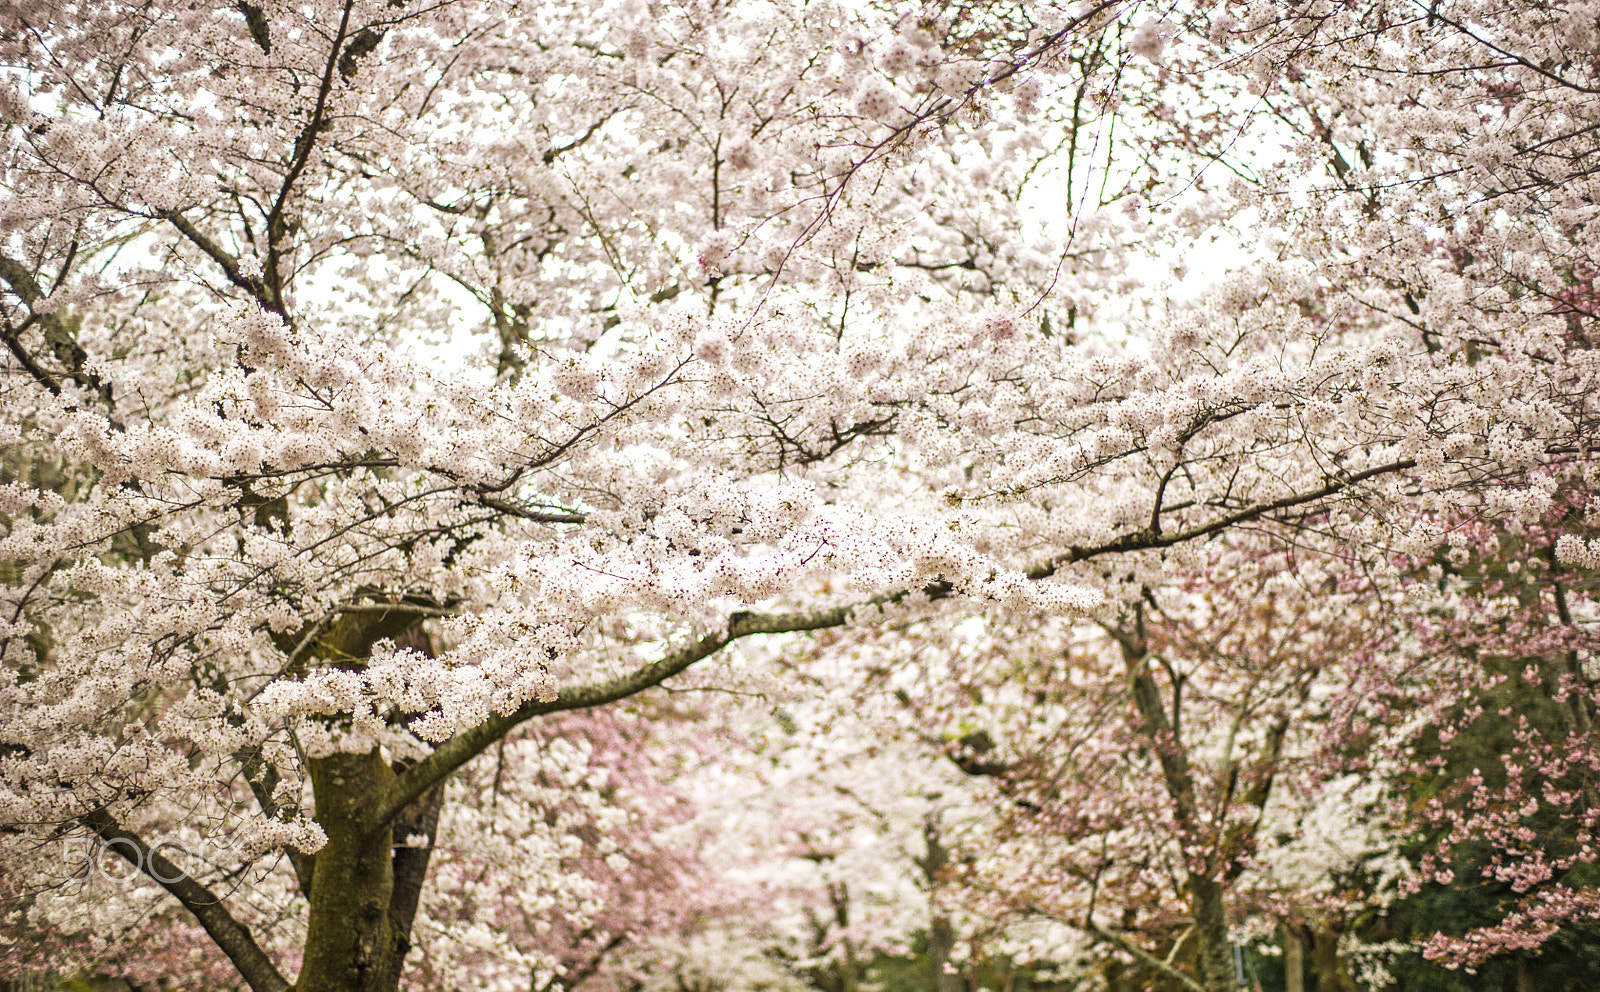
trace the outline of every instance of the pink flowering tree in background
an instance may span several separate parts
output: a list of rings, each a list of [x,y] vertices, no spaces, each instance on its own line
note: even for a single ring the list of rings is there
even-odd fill
[[[1323,952],[1319,974],[1348,981],[1348,966],[1335,957],[1344,920],[1395,897],[1397,879],[1410,874],[1389,836],[1362,825],[1384,806],[1383,782],[1349,747],[1345,697],[1393,644],[1396,624],[1358,569],[1299,550],[1240,542],[1240,547],[1218,551],[1190,578],[1131,610],[1125,622],[1081,623],[1055,617],[1023,616],[968,629],[958,640],[934,625],[859,649],[866,658],[909,652],[935,677],[915,692],[900,690],[922,728],[942,731],[932,750],[968,774],[989,810],[986,829],[957,835],[943,876],[948,901],[973,915],[1014,925],[1048,922],[1074,931],[1098,950],[1087,952],[1058,936],[1115,990],[1155,981],[1186,988],[1223,989],[1235,984],[1234,943],[1274,935],[1285,924]],[[1344,887],[1340,880],[1361,870],[1374,878],[1366,892]]]
[[[1043,863],[1097,841],[1118,845],[1104,870],[1061,862],[1046,892],[1016,878],[985,883],[1139,959],[1195,933],[1191,984],[1223,988],[1229,886],[1244,877],[1297,720],[1332,652],[1407,657],[1389,603],[1455,603],[1424,568],[1468,521],[1508,532],[1539,524],[1560,568],[1594,568],[1588,503],[1557,500],[1595,491],[1592,335],[1594,16],[1580,5],[1245,3],[900,4],[271,1],[205,5],[13,3],[0,12],[0,266],[5,350],[0,493],[0,875],[17,968],[111,970],[157,986],[195,976],[256,991],[651,984],[663,973],[626,957],[738,902],[700,862],[676,794],[750,739],[740,708],[705,704],[702,739],[653,690],[680,675],[736,687],[757,667],[791,695],[840,707],[827,679],[779,660],[817,630],[862,639],[853,661],[903,671],[1015,631],[1043,678],[1063,651],[1084,675],[994,711],[990,742],[1014,741],[1073,788],[1017,793],[1038,812]],[[1139,276],[1234,239],[1252,261],[1204,298],[1140,286]],[[1258,553],[1297,597],[1324,595],[1307,562],[1347,563],[1326,600],[1250,614],[1242,558]],[[1540,683],[1586,714],[1584,613],[1565,584],[1564,669]],[[821,836],[857,815],[835,807],[771,840],[821,865]],[[1167,723],[1192,668],[1207,729],[1192,755]],[[924,891],[949,888],[942,819],[922,815]],[[1509,821],[1467,813],[1452,829],[1527,852]],[[1234,608],[1254,620],[1225,653],[1206,649],[1208,622]],[[811,956],[873,946],[854,908]],[[1568,788],[1532,736],[1513,761]],[[961,729],[956,763],[985,764],[983,739]],[[1236,912],[1271,913],[1268,891],[1242,886]],[[1137,933],[1096,915],[1111,890]],[[1112,832],[1102,780],[1135,830]],[[957,924],[935,892],[929,931]],[[144,882],[110,884],[119,858]]]
[[[1449,550],[1426,565],[1439,588],[1452,597],[1426,612],[1415,629],[1427,679],[1437,690],[1428,705],[1430,732],[1388,740],[1401,768],[1395,828],[1416,831],[1418,872],[1409,887],[1437,900],[1439,890],[1482,888],[1498,896],[1489,912],[1423,935],[1425,955],[1452,968],[1476,969],[1500,955],[1511,955],[1520,974],[1534,972],[1542,948],[1565,928],[1589,925],[1600,916],[1596,890],[1594,832],[1600,809],[1594,783],[1600,767],[1594,728],[1596,688],[1587,660],[1593,649],[1593,563],[1584,558],[1589,528],[1574,521],[1573,510],[1588,505],[1585,493],[1558,492],[1543,521],[1507,527],[1485,518],[1454,527]]]
[[[418,956],[409,983],[414,987],[483,986],[614,989],[631,987],[636,971],[629,959],[654,938],[679,938],[697,918],[726,911],[729,897],[715,866],[701,862],[690,847],[665,839],[694,813],[689,799],[665,785],[695,753],[693,741],[682,738],[689,717],[648,709],[641,717],[600,710],[568,715],[503,739],[490,759],[470,764],[451,784],[457,791],[431,841],[437,850],[417,924]],[[552,863],[570,880],[564,887],[548,884]]]

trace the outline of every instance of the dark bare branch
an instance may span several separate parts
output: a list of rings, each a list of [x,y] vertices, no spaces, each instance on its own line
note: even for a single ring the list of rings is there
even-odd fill
[[[217,896],[156,850],[152,849],[138,836],[122,828],[102,809],[83,817],[86,825],[113,849],[171,893],[200,923],[215,943],[227,956],[254,992],[287,992],[292,988],[255,941],[249,930],[235,919]]]

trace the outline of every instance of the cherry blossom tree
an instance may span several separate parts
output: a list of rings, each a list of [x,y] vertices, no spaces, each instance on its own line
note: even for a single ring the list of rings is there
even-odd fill
[[[1349,302],[1392,326],[1407,326],[1433,356],[1459,350],[1470,367],[1490,358],[1588,365],[1594,338],[1592,207],[1596,146],[1592,140],[1594,15],[1585,5],[1372,4],[1272,10],[1239,6],[1206,15],[1210,43],[1257,60],[1244,89],[1265,112],[1299,135],[1303,162],[1324,161],[1322,181],[1269,179],[1257,185],[1264,214],[1283,220],[1302,251]],[[1564,926],[1594,915],[1584,839],[1596,808],[1584,785],[1594,745],[1590,592],[1593,467],[1577,457],[1557,459],[1530,478],[1503,482],[1478,505],[1439,515],[1430,526],[1447,535],[1436,551],[1411,562],[1429,583],[1407,593],[1436,601],[1413,630],[1423,638],[1409,662],[1374,674],[1365,694],[1444,725],[1438,738],[1399,737],[1418,756],[1420,782],[1452,783],[1427,809],[1425,834],[1443,844],[1419,866],[1444,878],[1455,855],[1475,841],[1494,851],[1482,872],[1514,895],[1502,920],[1465,935],[1435,937],[1427,954],[1458,966],[1480,964],[1496,953],[1533,949]],[[1450,768],[1451,735],[1498,721],[1508,726],[1506,753],[1485,779],[1476,768]],[[1485,697],[1484,680],[1525,683],[1517,692],[1549,696],[1549,703],[1519,712],[1502,709],[1516,694]],[[1426,701],[1398,690],[1400,673],[1433,688]],[[1261,54],[1275,49],[1289,54],[1270,72]],[[1582,452],[1593,429],[1584,426],[1573,437]],[[1318,304],[1312,319],[1332,318],[1336,309]]]
[[[1543,522],[1506,528],[1489,519],[1465,522],[1455,530],[1450,551],[1428,564],[1439,586],[1453,596],[1452,608],[1431,608],[1415,627],[1418,653],[1427,658],[1434,697],[1429,701],[1430,731],[1380,742],[1402,757],[1396,826],[1417,836],[1419,872],[1410,887],[1478,886],[1501,893],[1493,919],[1476,921],[1463,932],[1435,931],[1423,946],[1426,956],[1453,968],[1476,968],[1497,955],[1514,954],[1525,971],[1534,952],[1564,928],[1583,925],[1597,916],[1591,828],[1600,812],[1592,782],[1595,773],[1594,682],[1587,660],[1592,651],[1592,572],[1559,549],[1582,548],[1584,527],[1573,524],[1571,510],[1588,502],[1582,492],[1559,493]]]
[[[1350,749],[1348,696],[1366,682],[1363,672],[1392,649],[1397,624],[1347,564],[1235,541],[1242,546],[1216,550],[1205,569],[1131,611],[1126,624],[1030,616],[968,628],[964,640],[953,641],[934,625],[861,650],[867,658],[912,654],[929,677],[914,695],[902,690],[923,728],[941,728],[933,750],[983,784],[988,828],[955,836],[943,875],[951,900],[973,915],[1008,924],[1054,922],[1098,945],[1098,968],[1112,989],[1147,980],[1210,990],[1235,984],[1234,945],[1246,934],[1271,936],[1281,923],[1336,935],[1344,918],[1396,897],[1398,880],[1411,875],[1384,823],[1386,781]],[[1376,879],[1359,895],[1342,882],[1359,871]],[[1331,977],[1340,968],[1330,959],[1322,970]]]
[[[7,382],[5,788],[8,886],[59,895],[75,870],[51,855],[84,830],[162,883],[253,988],[360,988],[394,987],[411,944],[433,843],[407,844],[464,822],[441,808],[448,778],[534,716],[606,705],[652,687],[741,637],[843,624],[862,601],[916,590],[928,568],[879,573],[884,549],[926,543],[914,518],[882,528],[871,513],[903,485],[882,470],[898,415],[1018,342],[991,308],[1027,298],[1071,266],[1023,246],[1014,189],[1026,172],[1028,99],[997,88],[1068,41],[1077,17],[1044,34],[935,23],[898,10],[814,8],[398,6],[352,1],[318,6],[11,6],[5,13]],[[145,837],[203,823],[225,834],[231,857],[178,865]],[[66,940],[105,924],[29,895],[29,922]],[[946,328],[901,349],[908,324],[892,303],[906,292],[929,299]],[[508,871],[525,889],[570,890],[555,853]],[[944,149],[1009,142],[981,185]],[[129,935],[149,899],[104,905]],[[756,85],[750,67],[775,58],[788,68]]]
[[[193,948],[215,947],[254,992],[397,988],[408,966],[420,981],[576,979],[652,883],[604,879],[631,850],[667,879],[672,858],[633,833],[596,753],[630,776],[614,724],[528,721],[616,704],[648,720],[640,695],[748,638],[877,625],[886,631],[1004,616],[1090,617],[1124,632],[1146,598],[1201,572],[1208,546],[1244,529],[1329,550],[1426,556],[1443,542],[1442,519],[1537,519],[1564,479],[1590,479],[1596,393],[1586,307],[1590,66],[1580,13],[1478,5],[1152,4],[513,3],[245,2],[222,4],[15,2],[0,12],[5,375],[0,720],[0,860],[14,917],[83,962],[126,953],[149,914],[183,907]],[[1278,249],[1201,306],[1111,307],[1140,245],[1238,227],[1249,215]],[[1260,121],[1308,136],[1219,200],[1193,184]],[[135,865],[154,885],[86,893],[62,845],[86,841]],[[1054,228],[1031,219],[1045,177],[1071,190],[1069,217]]]

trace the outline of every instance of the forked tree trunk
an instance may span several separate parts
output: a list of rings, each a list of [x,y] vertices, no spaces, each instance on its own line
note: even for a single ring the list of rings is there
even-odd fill
[[[336,754],[309,762],[315,795],[317,820],[327,835],[327,843],[316,855],[306,942],[296,992],[386,992],[397,988],[403,947],[389,914],[394,888],[392,831],[387,823],[375,829],[363,821],[362,808],[395,778],[387,763],[375,751],[364,755]]]
[[[364,755],[340,754],[310,761],[318,822],[328,836],[327,844],[315,855],[307,936],[296,992],[397,992],[442,806],[443,786],[437,786],[402,812],[392,825],[373,826],[362,816],[371,799],[395,780],[395,771],[375,751]],[[419,845],[405,842],[420,835]]]
[[[1161,692],[1148,666],[1148,648],[1140,608],[1135,631],[1114,631],[1127,664],[1130,694],[1139,713],[1150,744],[1149,753],[1158,763],[1178,821],[1188,827],[1196,823],[1196,784],[1187,753],[1174,720],[1169,718]],[[1191,869],[1187,880],[1192,906],[1198,984],[1210,992],[1237,992],[1231,941],[1226,924],[1226,883],[1212,875],[1216,868]]]
[[[392,767],[377,750],[362,754],[337,754],[308,760],[317,822],[328,837],[326,845],[314,855],[309,899],[310,906],[305,946],[295,992],[397,992],[443,803],[444,783],[435,785],[388,822],[375,823],[370,813],[377,798],[392,788],[401,767]],[[325,642],[342,636],[345,656],[364,657],[378,636],[392,636],[398,644],[432,655],[432,645],[421,628],[369,624],[333,630]]]

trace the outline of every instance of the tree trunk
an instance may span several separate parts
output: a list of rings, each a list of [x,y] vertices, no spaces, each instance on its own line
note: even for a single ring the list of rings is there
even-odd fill
[[[918,861],[928,884],[929,903],[931,912],[928,956],[932,972],[930,986],[931,992],[962,992],[960,978],[951,966],[951,956],[954,949],[955,935],[948,917],[939,911],[937,894],[948,860],[948,851],[940,841],[939,814],[935,812],[928,815],[924,824],[926,855]]]
[[[933,973],[931,987],[934,992],[962,992],[960,977],[950,963],[951,955],[954,948],[954,933],[948,918],[941,915],[933,918],[930,928],[929,943],[929,958]]]
[[[1197,946],[1197,963],[1201,984],[1210,992],[1236,992],[1236,981],[1232,942],[1227,931],[1224,908],[1224,889],[1221,883],[1207,877],[1192,875],[1189,880]]]
[[[1317,992],[1359,992],[1358,986],[1350,975],[1343,959],[1338,953],[1339,933],[1334,931],[1320,930],[1313,933],[1312,950],[1318,977]]]
[[[1284,925],[1284,954],[1286,978],[1285,983],[1285,992],[1305,992],[1304,977],[1304,959],[1305,945],[1297,933],[1292,927]]]
[[[1153,987],[1147,982],[1140,982],[1139,978],[1146,973],[1140,971],[1138,967],[1130,967],[1114,958],[1107,958],[1101,966],[1107,992],[1149,992]]]
[[[328,837],[326,845],[316,853],[305,948],[295,992],[390,992],[397,988],[405,943],[390,919],[390,905],[394,893],[393,836],[388,823],[373,829],[362,816],[363,807],[395,778],[393,771],[376,751],[365,754],[337,754],[309,761],[316,806],[316,819]]]
[[[849,937],[840,937],[843,955],[836,959],[833,966],[837,977],[836,992],[857,992],[860,970],[853,942]],[[830,901],[834,911],[834,924],[839,934],[848,934],[850,925],[850,898],[846,882],[829,883],[828,889]]]
[[[1162,693],[1149,669],[1147,641],[1144,633],[1142,608],[1136,609],[1137,631],[1114,631],[1128,667],[1130,695],[1141,716],[1147,738],[1146,753],[1158,760],[1177,821],[1187,829],[1197,822],[1194,777],[1175,717],[1169,721]],[[1226,889],[1214,866],[1191,871],[1188,878],[1196,939],[1198,982],[1210,992],[1237,992],[1232,943],[1227,930],[1225,908]]]
[[[1516,970],[1515,974],[1516,992],[1535,992],[1536,988],[1529,962],[1526,957],[1519,956],[1516,960]]]
[[[405,766],[390,766],[376,750],[363,754],[337,754],[308,760],[317,821],[327,836],[327,844],[310,859],[309,913],[305,947],[295,992],[397,992],[443,803],[445,786],[442,780],[381,825],[370,813],[377,798],[390,789]],[[365,658],[378,637],[392,637],[398,645],[433,655],[431,640],[413,618],[345,619],[331,628],[314,646],[319,654],[343,658]]]
[[[398,769],[389,767],[375,751],[364,755],[340,754],[310,761],[318,822],[329,841],[314,857],[306,945],[296,992],[397,992],[444,799],[443,782],[403,809],[392,824],[373,828],[362,815],[370,798],[393,782]]]

